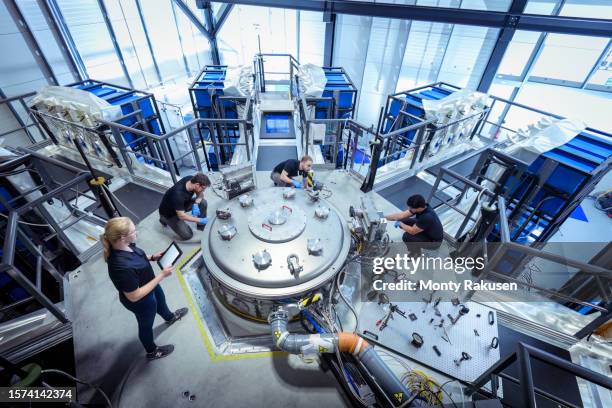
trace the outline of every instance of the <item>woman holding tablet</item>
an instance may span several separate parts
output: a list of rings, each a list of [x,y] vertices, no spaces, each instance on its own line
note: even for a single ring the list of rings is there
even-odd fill
[[[165,357],[174,350],[174,345],[156,346],[153,337],[153,325],[156,314],[160,315],[169,325],[181,319],[188,312],[188,308],[182,308],[172,313],[166,303],[164,293],[159,283],[165,278],[172,274],[174,267],[170,265],[166,267],[156,276],[150,263],[161,258],[163,254],[159,253],[148,257],[144,251],[135,245],[136,237],[136,228],[133,222],[127,217],[118,217],[109,220],[105,227],[105,231],[101,238],[104,249],[104,258],[108,265],[108,273],[114,285],[119,292],[119,298],[124,307],[135,314],[138,324],[138,336],[146,351],[146,357],[151,360]]]

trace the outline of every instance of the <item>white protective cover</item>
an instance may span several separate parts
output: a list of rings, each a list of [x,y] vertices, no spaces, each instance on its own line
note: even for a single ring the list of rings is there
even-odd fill
[[[324,70],[320,67],[313,64],[308,63],[301,65],[297,73],[299,80],[300,92],[307,98],[320,98],[322,95],[326,85],[327,81]]]
[[[241,66],[228,67],[226,73],[224,84],[224,90],[223,88],[224,95],[231,96],[247,96],[251,94],[253,86],[253,68],[249,65],[239,65]]]
[[[438,118],[446,115],[450,111],[458,109],[463,104],[468,104],[477,107],[485,107],[488,96],[486,94],[467,89],[461,89],[439,100],[433,100],[423,99],[423,106],[427,119]],[[463,108],[466,112],[468,109]]]
[[[540,155],[566,143],[583,131],[587,128],[585,123],[576,119],[563,119],[561,120],[555,120],[548,122],[541,129],[535,128],[531,129],[533,133],[527,138],[519,142],[512,145],[506,152],[514,157],[518,157],[522,160],[530,164]]]
[[[46,112],[58,110],[69,112],[71,119],[77,122],[90,122],[85,124],[93,127],[96,119],[100,119],[108,121],[113,121],[122,115],[121,107],[113,105],[91,93],[83,90],[59,86],[44,86],[32,99],[29,106],[35,106],[41,111]]]

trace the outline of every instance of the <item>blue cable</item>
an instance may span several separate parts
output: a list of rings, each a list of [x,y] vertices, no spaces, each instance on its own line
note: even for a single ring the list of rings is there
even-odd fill
[[[317,332],[318,333],[326,333],[325,329],[324,329],[319,325],[311,314],[306,310],[302,310],[303,314],[306,318],[312,325]]]

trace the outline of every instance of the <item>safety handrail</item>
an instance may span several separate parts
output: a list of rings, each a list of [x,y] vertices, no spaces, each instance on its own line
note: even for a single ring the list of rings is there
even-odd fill
[[[32,120],[31,123],[26,123],[12,105],[12,103],[19,103],[23,110],[28,113],[29,118],[31,119],[31,115],[29,111],[27,100],[34,96],[38,92],[30,92],[28,93],[22,94],[0,99],[0,106],[5,105],[11,112],[18,126],[0,133],[0,139],[7,136],[20,131],[24,131],[31,144],[36,144],[38,142],[32,133],[30,129],[34,127],[38,128],[39,133],[43,139],[46,138],[45,133],[36,120]]]
[[[562,370],[587,381],[612,391],[612,379],[604,375],[588,369],[530,345],[520,342],[516,351],[498,361],[473,382],[473,388],[467,391],[467,395],[473,395],[487,383],[491,381],[493,397],[497,397],[498,385],[497,377],[507,378],[520,385],[521,402],[525,408],[536,408],[537,404],[536,396],[540,395],[564,406],[576,406],[561,398],[535,388],[531,363],[533,359],[540,361],[548,365]],[[501,372],[516,362],[519,366],[519,376],[518,381]]]

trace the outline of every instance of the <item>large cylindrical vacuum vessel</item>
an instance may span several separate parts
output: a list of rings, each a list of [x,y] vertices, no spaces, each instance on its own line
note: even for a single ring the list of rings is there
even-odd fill
[[[332,205],[312,192],[290,188],[266,188],[252,191],[226,202],[217,209],[217,216],[207,225],[202,241],[203,259],[216,295],[223,304],[231,310],[245,317],[265,321],[274,304],[280,304],[302,298],[330,283],[347,258],[350,247],[350,232],[346,221]]]

